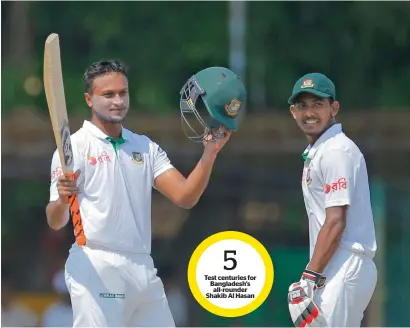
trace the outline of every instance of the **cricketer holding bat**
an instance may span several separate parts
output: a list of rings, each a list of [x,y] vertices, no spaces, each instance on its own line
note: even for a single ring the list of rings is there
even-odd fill
[[[294,283],[289,287],[288,304],[292,320],[296,327],[312,326],[333,327],[359,327],[366,309],[374,292],[377,280],[377,270],[373,260],[376,250],[375,230],[371,206],[367,170],[364,156],[354,142],[345,135],[340,124],[335,119],[340,106],[336,98],[335,86],[331,80],[323,74],[311,73],[300,78],[295,84],[289,101],[291,114],[300,128],[307,137],[309,144],[303,154],[304,165],[301,183],[305,205],[309,221],[310,251],[310,260],[299,282]]]
[[[175,326],[167,301],[162,281],[159,277],[151,256],[151,196],[153,186],[178,206],[189,209],[197,203],[207,186],[216,157],[237,127],[236,117],[245,100],[246,92],[241,80],[231,71],[225,68],[213,67],[200,71],[188,80],[181,92],[180,108],[183,113],[196,112],[195,103],[200,98],[205,104],[214,121],[212,127],[202,120],[204,131],[201,141],[204,146],[203,155],[189,176],[185,178],[171,163],[165,151],[146,136],[136,134],[123,127],[122,123],[129,110],[129,90],[127,74],[123,65],[116,61],[101,61],[91,65],[84,74],[85,100],[91,111],[91,121],[84,121],[82,128],[71,136],[74,163],[75,181],[58,174],[61,170],[58,150],[54,154],[51,166],[52,176],[50,190],[50,201],[46,209],[48,223],[51,228],[57,230],[63,228],[69,220],[69,208],[68,197],[77,193],[78,206],[73,213],[80,218],[73,222],[77,238],[70,250],[65,269],[65,277],[73,308],[74,327],[135,326],[170,327]]]

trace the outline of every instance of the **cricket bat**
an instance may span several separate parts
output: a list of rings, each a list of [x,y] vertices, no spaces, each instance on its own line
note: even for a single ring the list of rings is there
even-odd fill
[[[73,155],[71,143],[71,137],[67,113],[63,80],[62,73],[59,37],[57,34],[53,33],[48,36],[45,43],[44,58],[44,87],[56,144],[59,152],[63,173],[66,175],[73,175]]]
[[[68,118],[66,106],[64,87],[62,73],[60,47],[58,34],[52,33],[46,38],[44,53],[44,70],[43,75],[45,92],[51,121],[54,135],[60,158],[63,174],[74,179],[73,166],[74,162]],[[86,245],[86,239],[84,233],[77,195],[73,195],[68,198],[69,204],[69,209],[73,223],[76,238],[76,242],[80,245]]]

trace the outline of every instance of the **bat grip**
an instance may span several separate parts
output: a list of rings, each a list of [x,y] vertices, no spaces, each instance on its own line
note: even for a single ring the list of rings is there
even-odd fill
[[[75,181],[75,174],[73,171],[65,174],[66,177],[72,179],[70,180]]]
[[[83,228],[82,219],[80,212],[79,204],[78,199],[76,194],[72,194],[74,195],[68,197],[69,203],[69,210],[73,224],[75,234],[76,238],[76,243],[81,246],[87,245],[86,244],[86,239]],[[75,172],[71,172],[66,174],[66,178],[71,178],[74,182],[76,179]]]

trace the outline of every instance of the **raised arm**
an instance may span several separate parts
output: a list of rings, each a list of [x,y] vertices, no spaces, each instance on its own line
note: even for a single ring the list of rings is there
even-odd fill
[[[189,209],[196,205],[202,195],[208,184],[217,155],[231,136],[231,132],[228,132],[224,139],[213,142],[204,141],[204,151],[202,157],[196,165],[193,171],[189,175],[186,179],[177,169],[173,168],[164,172],[155,179],[155,188],[177,205],[185,209]]]

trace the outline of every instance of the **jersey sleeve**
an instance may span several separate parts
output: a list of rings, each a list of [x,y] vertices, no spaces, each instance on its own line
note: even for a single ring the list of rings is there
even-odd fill
[[[347,152],[336,149],[326,152],[321,161],[321,171],[323,176],[324,182],[325,204],[325,208],[336,206],[351,205],[355,181],[355,170],[353,158]]]
[[[153,158],[154,156],[154,161],[153,176],[154,180],[160,175],[166,171],[172,168],[173,168],[173,166],[170,161],[165,151],[155,143],[154,144],[154,153]]]
[[[53,155],[51,164],[50,189],[50,195],[49,200],[50,202],[55,201],[59,198],[57,187],[57,183],[59,176],[63,174],[59,153],[57,148]]]

